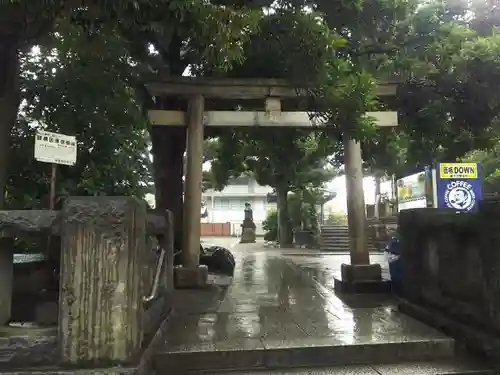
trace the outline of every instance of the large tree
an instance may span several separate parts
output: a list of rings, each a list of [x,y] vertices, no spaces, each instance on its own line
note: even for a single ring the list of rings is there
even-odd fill
[[[418,43],[402,48],[387,58],[384,67],[392,71],[402,81],[396,105],[400,115],[400,127],[384,133],[374,141],[365,145],[365,155],[369,155],[370,163],[391,173],[405,174],[409,170],[437,161],[451,161],[463,156],[469,151],[475,149],[487,149],[496,142],[496,125],[500,108],[499,104],[500,40],[494,28],[499,24],[498,9],[489,2],[478,1],[470,4],[458,2],[451,3],[431,2],[416,9],[413,25],[408,31],[409,38],[427,35],[425,43]]]
[[[77,165],[71,167],[59,166],[57,192],[59,196],[70,195],[135,195],[142,198],[149,189],[152,182],[148,149],[147,121],[134,91],[134,82],[140,72],[130,64],[126,43],[109,29],[102,27],[99,38],[89,38],[81,26],[60,20],[54,32],[35,53],[27,54],[22,58],[20,79],[21,97],[23,104],[15,126],[12,130],[11,153],[16,163],[10,165],[6,198],[8,207],[22,208],[47,207],[47,200],[42,198],[48,196],[48,178],[50,166],[33,160],[34,136],[38,128],[76,135],[78,143]]]
[[[0,2],[0,209],[4,202],[4,191],[9,161],[10,134],[15,125],[21,98],[20,73],[22,57],[35,45],[42,44],[60,22],[68,22],[80,26],[92,39],[101,37],[100,30],[104,25],[128,40],[128,47],[136,61],[147,62],[154,70],[163,65],[167,67],[166,74],[181,75],[188,64],[199,64],[216,60],[219,66],[227,66],[231,62],[227,52],[238,52],[238,44],[233,42],[238,40],[247,26],[246,17],[237,17],[248,13],[241,11],[232,11],[230,6],[264,6],[270,4],[270,0],[227,1],[217,0],[212,3],[202,0],[128,0],[113,2],[96,0],[88,1],[77,0],[73,1],[53,0],[34,3],[28,0],[9,0]],[[155,59],[148,52],[149,45],[154,45],[159,53]]]
[[[212,173],[219,189],[232,177],[250,173],[260,185],[271,186],[276,192],[280,229],[280,244],[284,246],[289,245],[292,239],[292,229],[288,213],[288,193],[302,191],[310,187],[318,187],[332,178],[333,174],[327,168],[326,156],[330,153],[329,144],[325,144],[322,135],[294,129],[266,129],[266,132],[261,132],[259,128],[252,130],[238,130],[222,133],[219,137],[220,146],[216,157],[212,162]]]

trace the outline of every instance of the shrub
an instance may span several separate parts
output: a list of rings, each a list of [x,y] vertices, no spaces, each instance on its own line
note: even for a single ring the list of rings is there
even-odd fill
[[[338,212],[331,212],[326,220],[327,224],[338,225],[347,225],[347,217],[344,213]]]
[[[267,216],[265,220],[263,221],[262,225],[265,232],[264,239],[264,240],[269,241],[276,241],[278,236],[278,214],[277,210],[273,210],[269,211]]]

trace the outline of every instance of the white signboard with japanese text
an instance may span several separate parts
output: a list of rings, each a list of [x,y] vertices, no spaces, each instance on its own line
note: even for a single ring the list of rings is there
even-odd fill
[[[77,158],[77,148],[76,137],[41,130],[37,132],[35,140],[35,147],[34,156],[37,161],[49,163],[68,165],[75,165]]]

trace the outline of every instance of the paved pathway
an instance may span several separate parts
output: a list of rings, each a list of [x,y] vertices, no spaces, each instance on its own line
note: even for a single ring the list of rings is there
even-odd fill
[[[263,352],[275,349],[288,349],[310,347],[342,347],[388,343],[417,345],[406,354],[390,345],[383,354],[387,357],[394,356],[394,363],[421,350],[423,357],[441,353],[446,355],[453,351],[453,341],[437,331],[398,312],[394,300],[378,297],[353,297],[340,299],[332,290],[332,274],[339,271],[340,264],[349,260],[347,255],[323,255],[317,252],[297,249],[293,250],[265,249],[261,243],[253,244],[239,244],[233,247],[237,265],[233,281],[228,288],[217,293],[186,291],[180,291],[176,313],[173,317],[166,336],[163,352],[173,354],[220,352],[230,350]],[[266,357],[264,363],[259,363],[263,359],[256,355],[244,363],[240,362],[234,363],[234,367],[291,367],[295,363],[304,366],[304,360],[297,351],[296,356]],[[183,362],[164,362],[180,366],[201,366],[201,363],[192,363],[195,357],[179,356],[175,359]],[[210,357],[204,356],[202,360],[209,369]],[[357,373],[374,373],[370,366],[366,372],[359,368]],[[383,255],[374,255],[373,260],[384,261]],[[229,360],[227,356],[214,358],[213,361]],[[275,373],[305,374],[305,372],[291,372],[274,372]],[[212,363],[210,368],[217,368],[218,363]],[[345,352],[345,360],[349,361],[349,354]],[[310,372],[320,374],[337,372]]]
[[[201,237],[201,242],[203,246],[208,246],[212,245],[221,246],[228,248],[232,248],[236,245],[239,244],[239,238],[233,237]]]

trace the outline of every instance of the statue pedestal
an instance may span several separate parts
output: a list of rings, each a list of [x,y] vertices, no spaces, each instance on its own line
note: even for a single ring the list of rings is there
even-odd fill
[[[247,227],[242,227],[242,232],[241,236],[240,243],[255,243],[256,241],[256,233],[255,228]]]

